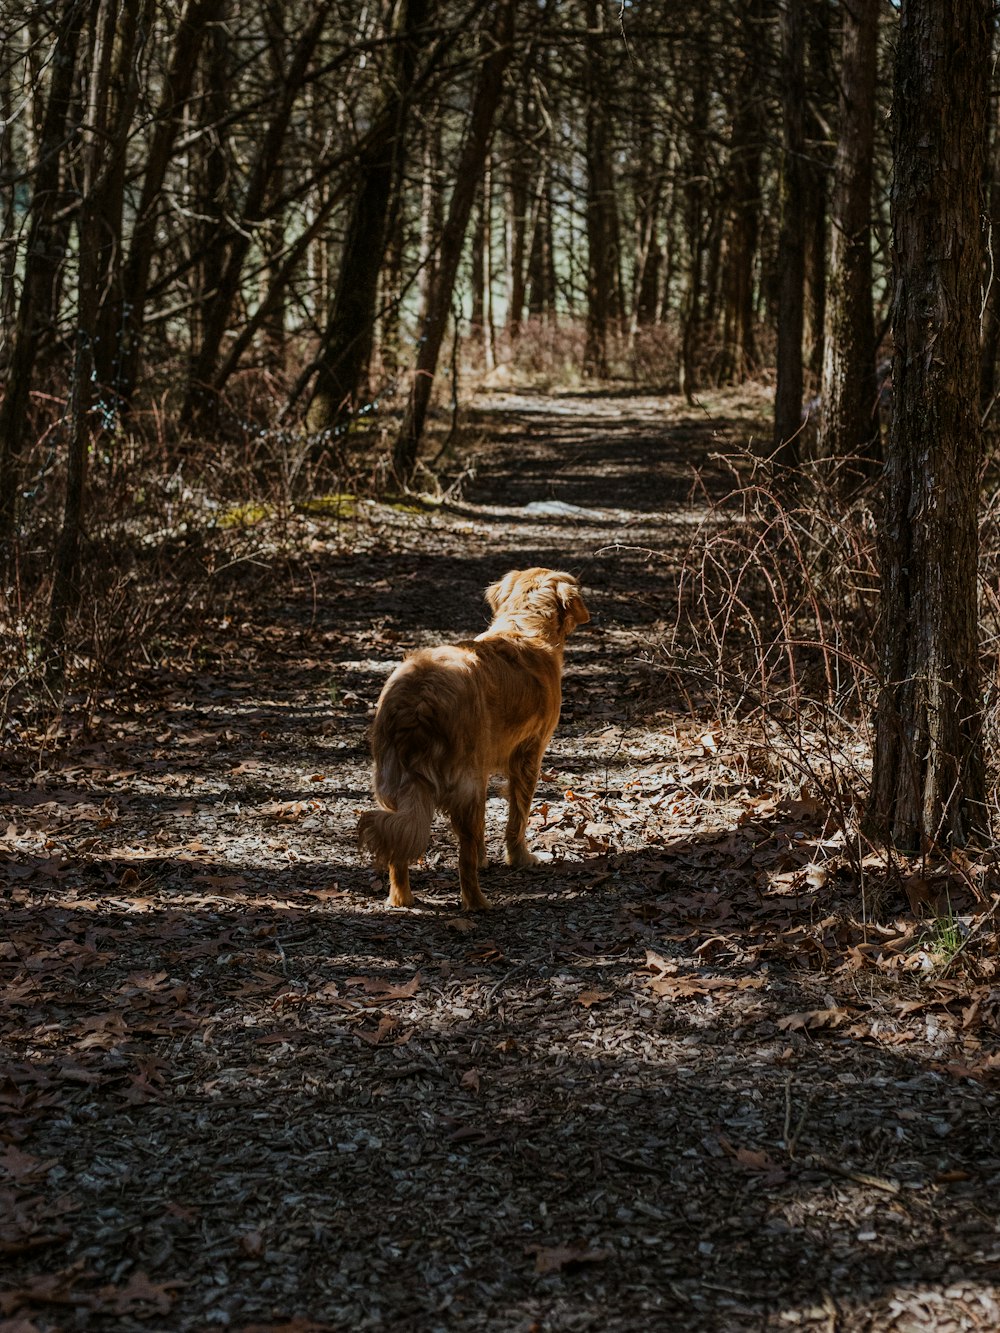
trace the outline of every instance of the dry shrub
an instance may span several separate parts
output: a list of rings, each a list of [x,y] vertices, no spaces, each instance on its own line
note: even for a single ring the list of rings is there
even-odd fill
[[[650,387],[665,393],[675,393],[679,391],[679,379],[680,343],[676,328],[662,324],[639,327],[630,346],[625,346],[626,363],[625,374],[637,384]]]
[[[300,528],[309,523],[329,530],[354,521],[356,495],[366,493],[368,461],[350,465],[342,441],[310,438],[299,428],[257,425],[253,418],[238,419],[227,404],[226,420],[210,439],[172,437],[164,427],[165,414],[152,407],[131,420],[129,430],[100,436],[92,450],[79,602],[58,652],[47,642],[52,557],[61,520],[65,442],[57,428],[28,449],[25,490],[10,577],[0,583],[0,736],[12,746],[59,729],[59,720],[86,729],[106,692],[140,686],[146,672],[161,665],[183,664],[197,649],[205,622],[238,614],[260,588],[286,573],[288,562],[301,557]]]
[[[710,715],[739,730],[770,781],[785,785],[786,793],[817,798],[830,815],[828,829],[839,828],[841,850],[854,875],[868,917],[882,898],[898,901],[902,885],[925,875],[931,854],[943,875],[982,901],[961,853],[931,847],[916,868],[906,857],[864,835],[870,787],[872,709],[880,679],[876,644],[879,589],[875,509],[878,481],[864,478],[857,459],[819,460],[790,471],[745,453],[721,460],[730,468],[733,485],[722,501],[703,500],[709,511],[683,562],[674,628],[667,649],[669,665],[693,712]],[[980,605],[984,672],[984,723],[994,827],[1000,827],[1000,618],[1000,495],[997,491],[985,505],[981,527]]]
[[[822,460],[791,471],[745,452],[722,460],[731,470],[733,487],[720,502],[704,497],[709,513],[686,555],[679,583],[677,618],[668,648],[672,671],[692,707],[751,732],[751,746],[764,756],[772,774],[798,789],[805,785],[821,795],[845,827],[866,804],[869,758],[868,714],[877,676],[874,646],[878,588],[872,483],[860,483],[850,460]]]

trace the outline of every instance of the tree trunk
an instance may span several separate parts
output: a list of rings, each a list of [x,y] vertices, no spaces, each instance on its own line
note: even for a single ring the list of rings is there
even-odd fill
[[[101,419],[95,412],[95,343],[100,317],[99,280],[102,274],[105,221],[102,212],[108,155],[117,148],[108,134],[111,106],[116,13],[114,0],[99,0],[93,23],[86,113],[83,129],[81,197],[78,218],[78,303],[69,415],[69,433],[63,519],[56,546],[47,637],[49,647],[55,651],[57,672],[61,672],[67,624],[79,601],[81,548],[86,501],[87,466],[95,424]]]
[[[245,261],[264,211],[266,198],[282,159],[282,152],[289,123],[312,57],[323,31],[332,0],[323,0],[313,12],[294,49],[280,87],[278,103],[251,164],[245,189],[239,227],[232,226],[227,229],[225,253],[214,292],[210,295],[204,317],[201,342],[191,364],[181,418],[183,425],[188,426],[217,402],[213,384],[220,350],[240,289]]]
[[[404,0],[398,17],[397,46],[387,93],[379,114],[382,130],[369,144],[359,165],[360,181],[345,236],[337,286],[320,353],[320,366],[307,417],[308,428],[314,432],[335,429],[352,417],[371,352],[376,315],[378,280],[398,198],[398,180],[404,154],[405,110],[415,70],[416,54],[428,20],[429,0]]]
[[[608,377],[608,334],[614,294],[616,256],[614,246],[615,237],[612,216],[614,205],[614,186],[608,138],[608,109],[604,93],[603,63],[605,56],[600,34],[603,29],[603,10],[596,0],[587,0],[586,71],[586,160],[587,182],[586,215],[588,265],[586,339],[583,370],[586,376],[600,378]]]
[[[419,349],[404,419],[393,450],[393,470],[399,482],[406,483],[412,476],[427,414],[439,353],[445,334],[468,221],[488,154],[496,111],[502,94],[504,73],[512,55],[514,12],[517,0],[496,0],[489,44],[478,80],[466,135],[455,173],[455,182],[441,238],[438,267],[422,327]]]
[[[482,354],[484,367],[487,372],[494,369],[492,290],[492,231],[491,227],[492,197],[490,164],[488,160],[484,167],[476,224],[473,236],[471,281],[472,287],[470,338],[473,347],[478,347]]]
[[[0,134],[0,209],[2,216],[0,223],[0,372],[5,370],[16,319],[15,280],[17,266],[16,223],[16,180],[20,172],[15,162],[11,144],[14,115],[13,67],[26,58],[21,50],[0,63],[0,122],[4,127],[4,132]]]
[[[752,374],[757,362],[753,302],[754,266],[758,241],[760,206],[760,179],[763,147],[762,100],[759,79],[762,46],[763,0],[743,0],[740,17],[741,66],[730,140],[732,195],[732,214],[725,285],[725,327],[720,378],[725,383],[740,383]]]
[[[526,294],[526,281],[525,262],[529,204],[529,170],[523,159],[523,126],[515,120],[511,132],[513,151],[510,162],[507,197],[508,201],[508,212],[506,232],[507,268],[507,329],[510,342],[514,344],[520,335],[524,313]]]
[[[822,414],[818,446],[821,457],[860,453],[871,461],[878,455],[879,418],[876,408],[874,328],[871,249],[872,163],[874,143],[876,60],[879,0],[846,0],[842,7],[843,43],[840,88],[840,121],[831,210],[832,238],[826,310],[822,388]]]
[[[205,28],[217,18],[222,9],[221,0],[189,0],[178,22],[171,59],[156,117],[156,125],[147,156],[140,197],[123,277],[125,304],[122,326],[122,344],[118,391],[124,410],[130,405],[137,378],[142,345],[146,300],[156,243],[156,227],[165,179],[181,122],[180,113],[189,97]]]
[[[128,145],[133,120],[140,93],[140,79],[137,62],[153,11],[153,0],[144,0],[141,6],[127,0],[113,5],[108,13],[111,60],[106,121],[107,148],[99,179],[92,184],[96,196],[94,206],[102,224],[93,237],[98,246],[96,276],[98,294],[97,322],[93,343],[94,377],[102,396],[102,409],[109,425],[117,419],[124,344],[123,323],[125,306],[122,269],[124,208]]]
[[[991,125],[988,220],[990,246],[985,265],[984,280],[985,295],[982,326],[982,344],[980,360],[980,412],[988,415],[994,405],[997,394],[997,373],[1000,354],[1000,129],[992,100],[989,105]]]
[[[689,146],[684,189],[684,223],[687,245],[688,265],[682,313],[680,366],[679,370],[680,390],[692,405],[698,386],[699,366],[696,353],[700,350],[703,319],[705,236],[704,219],[707,187],[706,145],[709,117],[709,80],[708,57],[700,44],[694,56],[695,61]]]
[[[38,162],[34,172],[23,279],[12,348],[8,359],[5,390],[0,406],[0,551],[5,561],[12,556],[20,477],[20,461],[33,372],[45,313],[51,309],[50,291],[61,256],[53,226],[53,216],[60,189],[60,170],[76,70],[77,47],[87,8],[73,0],[67,0],[61,19],[52,59],[52,74],[40,140]]]
[[[892,202],[894,271],[894,408],[885,479],[884,514],[880,531],[882,680],[877,706],[871,817],[874,827],[901,848],[916,852],[932,844],[963,844],[987,829],[977,609],[978,505],[983,449],[977,408],[979,333],[983,247],[981,227],[992,7],[988,0],[903,0],[896,57],[893,147],[895,174]]]
[[[780,221],[778,248],[779,283],[778,290],[777,372],[775,397],[774,444],[783,463],[794,466],[799,460],[803,391],[803,347],[805,250],[801,224],[804,207],[803,172],[805,102],[803,0],[784,0],[781,16],[783,82],[782,93],[783,125]]]

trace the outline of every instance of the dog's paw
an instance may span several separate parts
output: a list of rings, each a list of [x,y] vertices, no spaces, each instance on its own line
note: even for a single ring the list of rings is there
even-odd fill
[[[463,910],[472,911],[483,911],[490,910],[491,906],[490,900],[479,890],[475,896],[462,896],[462,906]]]
[[[523,867],[538,864],[539,860],[527,847],[523,846],[508,849],[506,855],[506,860],[508,865],[514,867]]]
[[[407,908],[415,906],[415,900],[412,893],[402,894],[390,892],[386,900],[386,906],[392,908]]]

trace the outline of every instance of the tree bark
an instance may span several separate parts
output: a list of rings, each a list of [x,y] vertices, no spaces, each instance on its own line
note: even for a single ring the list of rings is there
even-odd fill
[[[983,247],[981,225],[992,7],[988,0],[903,0],[895,65],[892,216],[894,275],[894,408],[885,478],[884,511],[880,530],[881,604],[881,684],[877,705],[871,819],[874,828],[906,851],[971,841],[987,827],[977,609],[978,507],[983,448],[977,408],[979,332]]]
[[[102,221],[93,238],[98,245],[96,276],[99,298],[93,349],[95,381],[102,394],[102,408],[109,426],[117,419],[124,344],[123,327],[125,303],[122,262],[126,172],[129,138],[140,93],[140,79],[137,63],[153,12],[153,0],[144,0],[141,5],[122,0],[109,11],[111,62],[104,132],[107,142],[99,178],[93,184],[95,209]]]
[[[879,421],[876,400],[871,245],[872,165],[874,144],[876,59],[879,0],[845,0],[842,6],[843,37],[840,88],[840,121],[831,208],[832,238],[826,306],[822,387],[822,413],[818,443],[819,455],[827,457],[858,453],[871,462],[878,456]]]
[[[239,227],[229,227],[224,254],[214,291],[208,294],[200,345],[191,364],[181,418],[182,424],[190,427],[199,416],[215,404],[217,396],[212,388],[220,350],[240,288],[244,265],[255,232],[263,214],[267,195],[281,162],[281,155],[289,123],[312,57],[325,25],[332,0],[323,0],[313,12],[290,57],[276,108],[263,137],[248,174]]]
[[[757,362],[753,301],[754,266],[760,226],[760,178],[763,148],[762,101],[759,80],[761,61],[763,10],[763,0],[744,0],[740,13],[741,64],[730,138],[730,163],[732,195],[729,249],[726,271],[724,332],[720,378],[725,383],[740,383],[752,374]]]
[[[834,11],[829,4],[813,5],[808,11],[807,47],[809,96],[806,115],[805,211],[802,224],[805,235],[805,333],[806,361],[812,384],[818,389],[822,379],[827,289],[827,258],[829,183],[833,170],[834,147],[830,127],[834,119],[838,97],[837,76],[832,54],[831,18]]]
[[[588,261],[586,339],[583,371],[587,377],[607,378],[609,372],[608,355],[608,336],[614,292],[616,260],[612,214],[614,207],[614,186],[608,138],[607,104],[604,95],[603,63],[604,55],[600,33],[603,29],[603,8],[594,0],[588,0],[586,51],[586,164],[587,178],[586,221]]]
[[[52,59],[52,77],[45,111],[32,190],[23,279],[12,346],[7,366],[5,391],[0,406],[0,549],[5,560],[12,556],[20,476],[20,463],[33,374],[45,313],[51,309],[50,292],[62,254],[52,220],[60,189],[60,167],[66,142],[80,35],[87,8],[73,0],[67,0],[60,22]]]
[[[705,247],[706,243],[704,219],[707,189],[706,145],[709,117],[709,79],[708,56],[700,44],[694,56],[692,104],[686,177],[684,184],[684,222],[688,262],[681,321],[681,349],[679,371],[680,390],[692,405],[698,386],[699,368],[697,354],[701,344],[703,317]]]
[[[508,170],[506,245],[507,277],[507,333],[512,346],[521,334],[526,296],[526,236],[528,224],[530,172],[524,159],[523,146],[524,124],[518,117],[518,107],[512,110],[513,123],[510,129],[512,148]]]
[[[189,0],[178,22],[172,54],[143,174],[142,188],[123,276],[125,299],[118,392],[124,411],[130,406],[136,383],[142,347],[144,316],[150,276],[156,245],[156,227],[164,184],[181,121],[179,114],[189,97],[206,26],[217,18],[222,8],[221,0]]]
[[[502,95],[504,74],[512,55],[516,0],[496,0],[488,48],[479,75],[465,139],[455,171],[455,181],[441,238],[437,270],[422,325],[420,343],[404,419],[393,449],[392,466],[397,480],[405,484],[413,474],[424,427],[440,350],[445,334],[468,221],[487,158],[497,109]]]
[[[94,431],[102,416],[95,411],[95,348],[100,318],[100,281],[104,260],[101,246],[106,234],[103,214],[104,190],[109,155],[118,148],[107,132],[112,113],[112,87],[116,16],[115,0],[99,0],[93,20],[86,112],[83,125],[81,195],[77,226],[79,262],[75,344],[70,396],[69,425],[63,516],[55,553],[47,635],[48,646],[53,652],[57,675],[61,673],[67,625],[79,602],[81,551],[86,500],[88,462]]]
[[[359,165],[360,182],[348,224],[333,304],[322,341],[319,372],[306,418],[311,431],[334,430],[352,417],[371,352],[376,313],[378,282],[396,204],[399,174],[404,154],[405,109],[414,75],[418,44],[425,35],[430,0],[404,0],[399,15],[396,36],[398,44],[385,99],[379,115],[381,130],[368,145]]]
[[[805,96],[803,0],[784,0],[781,15],[782,61],[783,82],[782,95],[783,128],[778,266],[777,363],[774,424],[774,444],[781,462],[793,467],[800,459],[803,389],[803,346],[805,249],[801,224],[804,207],[803,173]]]
[[[989,105],[990,139],[988,181],[988,227],[989,247],[984,270],[984,299],[980,364],[980,412],[988,415],[996,402],[998,359],[1000,355],[1000,125],[997,120],[992,98]]]

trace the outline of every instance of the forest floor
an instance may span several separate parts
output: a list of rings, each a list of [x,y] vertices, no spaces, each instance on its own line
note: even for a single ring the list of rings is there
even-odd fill
[[[1000,993],[989,948],[936,967],[921,924],[903,904],[866,925],[821,801],[771,776],[742,733],[674,698],[659,648],[676,606],[677,564],[699,527],[695,465],[710,491],[724,482],[712,455],[759,434],[760,398],[718,395],[699,413],[655,397],[507,394],[479,400],[476,472],[453,500],[402,507],[358,501],[338,517],[304,516],[239,619],[222,613],[185,655],[149,670],[141,691],[104,701],[87,734],[9,752],[3,774],[0,954],[0,1333],[58,1330],[491,1330],[944,1330],[1000,1328]],[[413,878],[418,907],[389,911],[383,882],[355,851],[354,824],[371,799],[366,733],[382,679],[407,648],[475,634],[487,623],[482,589],[509,569],[540,564],[579,572],[594,618],[568,642],[563,714],[535,801],[528,841],[550,859],[529,871],[493,866],[483,876],[491,913],[460,912],[454,843],[442,826]],[[489,800],[490,848],[497,856],[504,805]]]

